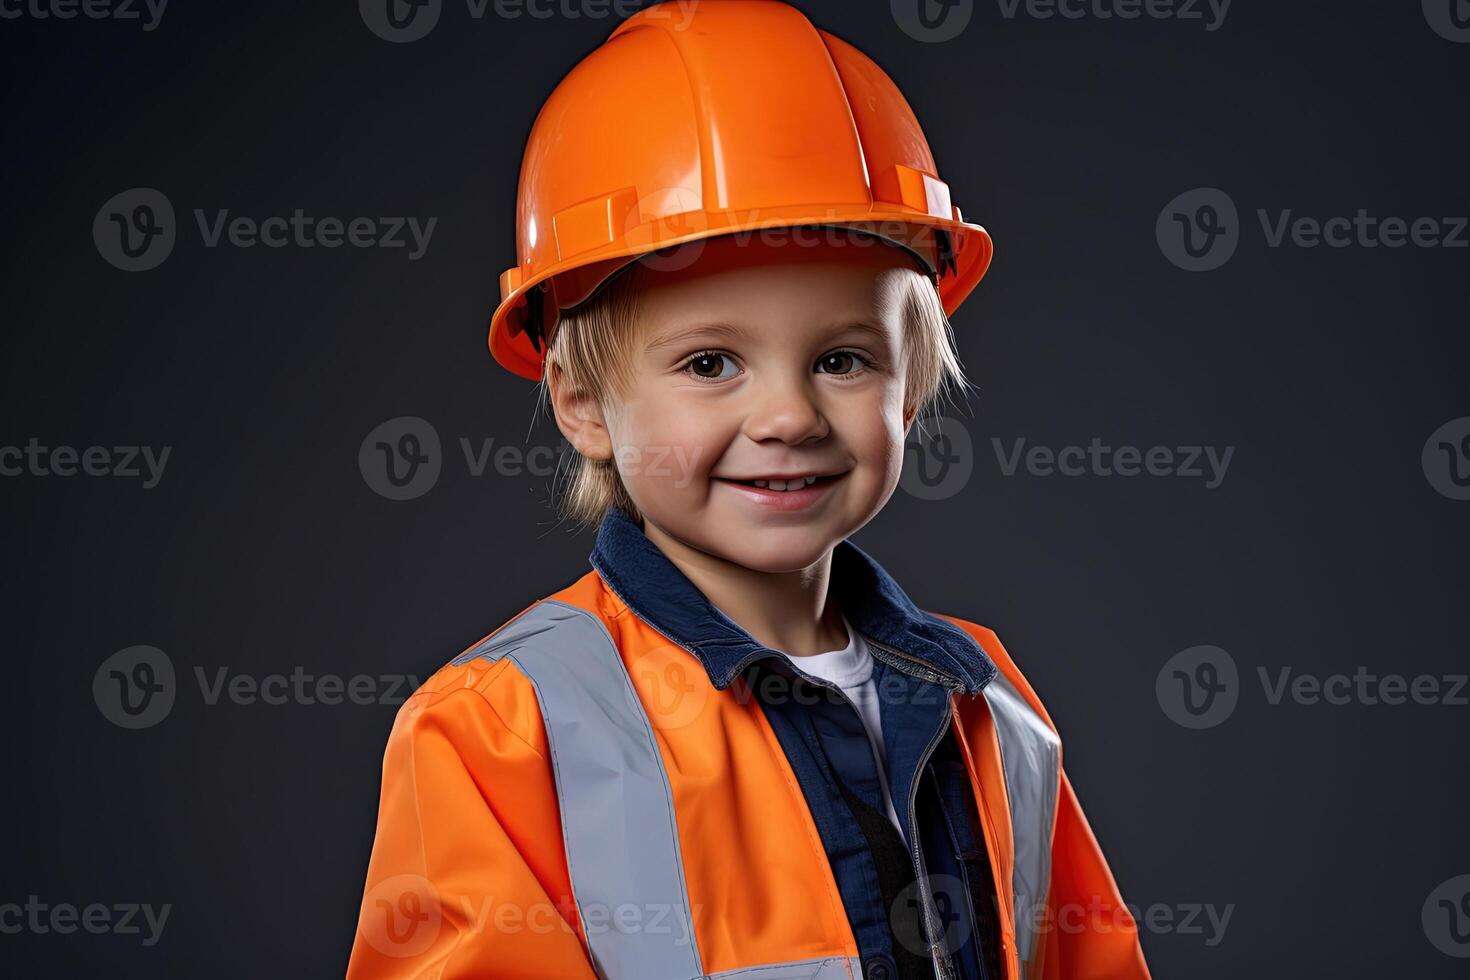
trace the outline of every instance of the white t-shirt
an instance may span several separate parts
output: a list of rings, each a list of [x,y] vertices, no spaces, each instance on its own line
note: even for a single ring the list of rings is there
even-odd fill
[[[843,615],[843,622],[849,638],[845,648],[804,656],[786,656],[805,673],[832,683],[839,687],[858,709],[873,751],[884,802],[889,818],[903,839],[908,839],[892,802],[885,765],[886,755],[880,722],[879,705],[875,683],[872,679],[873,661],[863,638]],[[936,980],[939,976],[939,966],[934,963]]]
[[[873,751],[884,804],[890,820],[905,841],[907,836],[892,802],[885,766],[886,760],[885,746],[881,728],[877,690],[872,678],[873,662],[866,643],[843,615],[843,622],[849,638],[845,648],[803,656],[787,656],[803,672],[837,685],[858,709]]]

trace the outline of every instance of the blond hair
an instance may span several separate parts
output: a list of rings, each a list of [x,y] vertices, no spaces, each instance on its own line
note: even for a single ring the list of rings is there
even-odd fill
[[[617,276],[582,306],[560,316],[547,350],[538,401],[544,407],[550,403],[549,380],[554,370],[561,372],[560,384],[601,405],[627,392],[633,383],[631,342],[639,313],[638,280],[643,268],[637,262]],[[913,412],[922,433],[924,417],[956,393],[972,390],[956,352],[953,330],[931,278],[905,267],[898,302],[903,334],[902,355],[905,373],[904,413]],[[641,524],[642,517],[623,483],[613,459],[589,459],[575,452],[564,477],[566,489],[556,502],[562,518],[591,529],[597,527],[611,507],[620,507]]]

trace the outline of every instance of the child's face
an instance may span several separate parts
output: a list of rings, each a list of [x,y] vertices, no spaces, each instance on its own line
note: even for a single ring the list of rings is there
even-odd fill
[[[805,247],[723,237],[705,240],[694,263],[676,271],[631,270],[641,278],[638,328],[631,350],[633,384],[626,397],[606,406],[583,451],[615,453],[621,479],[646,519],[689,546],[755,570],[776,572],[805,568],[876,515],[897,487],[911,415],[905,417],[901,298],[902,277],[918,274],[913,262],[898,248],[868,239],[865,244],[817,245],[814,233]],[[759,489],[736,481],[780,475],[816,475],[822,478],[799,492]]]

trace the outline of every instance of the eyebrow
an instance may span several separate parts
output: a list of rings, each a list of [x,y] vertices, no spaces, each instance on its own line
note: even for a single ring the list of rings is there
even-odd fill
[[[688,342],[703,336],[718,336],[749,340],[751,336],[750,332],[739,325],[720,321],[682,325],[660,334],[650,341],[645,350],[650,353],[665,347]],[[883,328],[864,321],[838,321],[821,327],[823,334],[835,334],[851,330],[864,332],[881,341],[886,341],[888,334]]]
[[[720,336],[747,339],[750,333],[738,325],[724,322],[703,322],[693,324],[681,325],[656,336],[646,347],[647,351],[652,352],[662,348],[685,342],[700,336]]]

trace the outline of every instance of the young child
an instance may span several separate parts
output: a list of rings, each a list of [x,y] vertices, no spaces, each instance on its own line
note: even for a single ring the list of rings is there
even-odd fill
[[[560,83],[533,124],[520,178],[518,265],[503,275],[489,346],[501,366],[543,383],[558,425],[579,456],[562,508],[597,531],[589,571],[519,613],[435,674],[401,709],[387,746],[377,832],[348,976],[608,980],[979,980],[1148,978],[1135,926],[1071,789],[1051,719],[991,630],[919,607],[876,560],[847,539],[879,513],[899,481],[905,435],[925,407],[964,382],[947,318],[982,277],[992,255],[989,236],[952,206],[919,126],[898,89],[870,59],[776,0],[701,0],[652,6],[632,16]]]

